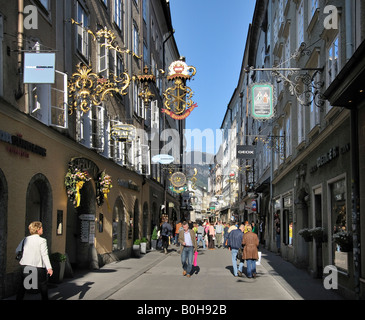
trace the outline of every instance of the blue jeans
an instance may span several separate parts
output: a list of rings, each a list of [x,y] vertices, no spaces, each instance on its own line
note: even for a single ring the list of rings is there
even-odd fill
[[[206,249],[206,246],[204,238],[202,234],[198,234],[197,243],[198,246],[200,241],[203,243],[203,249]]]
[[[237,257],[238,249],[231,249],[232,257],[232,261],[234,276],[236,276],[238,275],[237,266]],[[241,273],[243,269],[243,263],[244,262],[240,261],[238,269]]]
[[[190,247],[183,247],[181,254],[181,261],[183,269],[184,270],[188,273],[189,275],[192,269],[194,254],[194,247],[192,246]]]
[[[251,278],[253,275],[253,273],[256,273],[256,260],[250,259],[246,260],[247,262],[247,277]]]

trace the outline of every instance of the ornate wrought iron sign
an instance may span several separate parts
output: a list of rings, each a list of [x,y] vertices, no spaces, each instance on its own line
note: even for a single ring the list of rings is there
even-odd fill
[[[174,81],[174,86],[167,89],[163,94],[165,99],[164,104],[165,108],[161,111],[167,114],[173,118],[178,120],[182,120],[188,117],[193,110],[198,105],[192,101],[193,92],[190,88],[185,85],[186,81],[191,79],[196,73],[196,69],[192,66],[187,66],[184,60],[179,60],[172,63],[169,67],[169,74],[167,79]]]

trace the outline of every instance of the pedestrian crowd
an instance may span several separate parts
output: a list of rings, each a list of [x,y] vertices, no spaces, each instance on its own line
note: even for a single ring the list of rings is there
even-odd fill
[[[250,225],[248,221],[240,224],[235,222],[226,223],[221,221],[211,222],[208,219],[203,222],[181,221],[177,222],[173,227],[168,221],[168,217],[163,215],[159,228],[159,241],[157,245],[157,249],[162,249],[165,254],[167,254],[169,245],[174,244],[180,248],[181,260],[184,276],[190,277],[194,266],[196,266],[196,261],[199,247],[203,250],[214,250],[220,248],[229,249],[232,257],[233,275],[236,277],[242,277],[244,262],[247,264],[247,278],[256,278],[256,261],[260,259],[259,244],[259,236],[258,238],[259,229],[253,221]],[[237,259],[239,264],[237,268]]]
[[[231,252],[232,257],[233,273],[235,277],[242,276],[244,261],[247,261],[247,278],[256,278],[256,262],[259,258],[258,245],[259,247],[258,230],[254,223],[250,224],[247,221],[239,225],[235,223],[226,223],[219,221],[212,223],[207,220],[199,223],[194,223],[191,221],[182,221],[175,224],[175,229],[169,222],[167,216],[163,216],[159,228],[155,226],[158,230],[159,246],[166,255],[168,252],[168,248],[171,243],[181,247],[179,251],[181,255],[181,262],[183,270],[183,275],[190,279],[193,268],[197,266],[198,247],[200,243],[202,249],[228,248]],[[29,276],[29,270],[37,270],[37,284],[36,288],[40,291],[43,300],[48,300],[48,277],[53,275],[53,271],[48,254],[47,240],[41,237],[43,234],[43,228],[42,223],[38,221],[34,221],[29,226],[29,236],[24,238],[19,244],[16,250],[16,257],[22,269],[19,287],[16,298],[18,300],[22,300],[27,289],[24,283]],[[239,265],[237,269],[237,258],[239,261]]]

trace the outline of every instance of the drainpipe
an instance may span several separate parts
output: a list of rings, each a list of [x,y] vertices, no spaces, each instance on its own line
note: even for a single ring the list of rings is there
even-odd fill
[[[360,264],[361,260],[360,247],[360,214],[359,191],[359,159],[358,136],[358,115],[357,108],[355,107],[351,109],[351,124],[350,128],[351,132],[351,182],[352,224],[353,241],[354,285],[355,294],[357,299],[360,299]],[[353,54],[353,40],[352,33],[354,29],[353,26],[353,10],[352,1],[345,1],[345,12],[346,34],[346,62],[349,61]]]
[[[18,33],[17,38],[18,60],[18,75],[19,73],[18,87],[17,91],[15,93],[15,97],[17,100],[20,99],[24,92],[23,87],[23,78],[22,80],[23,72],[22,70],[23,66],[23,50],[24,22],[24,0],[18,0]]]

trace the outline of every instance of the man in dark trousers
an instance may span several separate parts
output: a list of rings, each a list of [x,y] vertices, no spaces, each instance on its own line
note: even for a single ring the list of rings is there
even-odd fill
[[[235,277],[239,276],[242,277],[243,265],[243,261],[240,259],[238,270],[237,269],[237,255],[239,250],[242,246],[243,233],[245,226],[244,224],[241,224],[239,228],[231,231],[229,234],[228,239],[228,245],[230,250],[232,254],[232,258],[233,272]]]
[[[167,249],[169,245],[169,238],[172,234],[172,227],[168,222],[168,217],[165,217],[165,221],[161,227],[162,247],[163,245],[164,253],[167,254]]]

